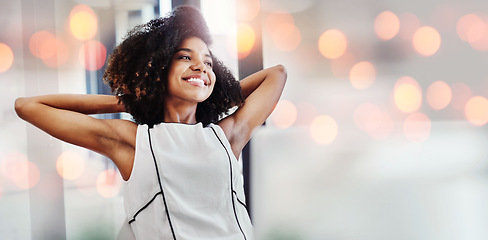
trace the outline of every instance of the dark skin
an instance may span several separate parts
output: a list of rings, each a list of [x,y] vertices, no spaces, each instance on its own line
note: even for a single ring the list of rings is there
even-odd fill
[[[118,104],[118,100],[115,96],[105,95],[79,95],[57,94],[22,98],[18,98],[15,103],[15,110],[20,117],[56,138],[69,143],[80,146],[99,153],[111,159],[118,168],[124,180],[129,180],[134,160],[137,125],[133,122],[121,119],[97,119],[87,115],[92,114],[125,112],[125,106]],[[178,49],[182,49],[173,56],[168,77],[168,93],[165,97],[166,101],[164,117],[164,122],[172,122],[188,124],[196,124],[195,114],[198,103],[205,100],[212,92],[215,81],[215,75],[212,70],[212,64],[207,45],[200,38],[192,37],[184,40]],[[255,73],[240,81],[242,92],[245,102],[236,112],[217,123],[223,130],[230,143],[234,155],[238,158],[243,148],[250,139],[253,131],[264,123],[273,110],[279,99],[287,78],[286,70],[283,66],[279,65]]]

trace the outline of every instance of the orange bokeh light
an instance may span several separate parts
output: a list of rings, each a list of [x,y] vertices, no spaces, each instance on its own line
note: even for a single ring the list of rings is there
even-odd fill
[[[90,40],[84,44],[80,50],[79,55],[79,60],[85,69],[89,71],[96,71],[104,66],[107,55],[107,51],[104,45],[98,41],[94,40]]]
[[[405,136],[409,141],[414,142],[424,142],[429,138],[431,130],[431,121],[428,116],[419,112],[415,112],[417,113],[413,113],[406,118],[403,124],[403,129]]]
[[[399,33],[400,27],[400,21],[397,15],[394,13],[390,11],[383,11],[375,18],[374,25],[374,29],[376,34],[380,39],[385,40],[389,40],[393,38]]]
[[[314,119],[310,125],[310,132],[311,136],[317,143],[325,145],[328,144],[332,143],[336,138],[338,134],[338,126],[336,122],[332,117],[326,115],[322,115],[315,118]]]
[[[292,126],[295,122],[297,118],[297,110],[295,106],[291,101],[285,100],[280,100],[274,110],[271,116],[272,121],[274,125],[280,128],[288,128]]]
[[[414,33],[412,41],[413,46],[416,52],[424,56],[430,56],[435,54],[439,50],[441,43],[441,38],[439,32],[434,28],[429,26],[425,26],[420,28]]]
[[[479,96],[474,96],[466,103],[465,110],[465,116],[468,121],[474,125],[478,126],[482,126],[486,124],[488,121],[488,101],[485,97]]]
[[[96,15],[92,9],[88,6],[81,4],[79,4],[72,9],[70,13],[69,22],[70,29],[72,33],[77,39],[82,40],[88,40],[94,37],[98,30],[98,20]]]
[[[452,84],[452,96],[451,105],[454,109],[459,110],[464,110],[466,104],[468,100],[472,97],[472,93],[471,89],[468,85],[463,82],[457,82]]]
[[[8,179],[21,189],[29,189],[37,185],[40,179],[40,172],[36,164],[28,160],[24,154],[17,152],[11,152],[3,157],[1,164],[1,173]]]
[[[444,109],[451,101],[452,97],[452,91],[450,86],[446,83],[442,81],[436,81],[429,86],[426,93],[426,98],[427,102],[433,109],[438,110]]]
[[[250,53],[255,44],[256,36],[254,29],[250,26],[250,25],[242,23],[238,25],[237,30],[237,44],[238,58],[241,59],[246,58]]]
[[[323,33],[320,37],[318,43],[318,47],[320,52],[325,58],[332,59],[336,59],[341,57],[345,53],[347,46],[347,39],[345,35],[339,30],[335,29],[330,29]]]
[[[48,58],[55,54],[55,51],[53,45],[56,41],[56,40],[55,36],[51,33],[47,31],[40,31],[35,33],[30,37],[29,42],[29,48],[31,53],[36,57],[42,59]]]
[[[458,35],[462,40],[470,43],[478,41],[483,35],[483,34],[485,30],[485,24],[484,22],[478,15],[474,14],[469,14],[462,16],[458,21],[456,25],[456,30]]]
[[[59,175],[63,178],[69,180],[73,180],[78,178],[83,173],[85,165],[85,161],[82,156],[78,153],[73,151],[64,151],[58,158],[56,164],[56,168]]]
[[[349,79],[353,87],[357,89],[365,89],[370,87],[373,83],[376,77],[376,70],[374,66],[371,62],[363,61],[355,64],[351,69],[349,75]]]
[[[291,51],[297,48],[299,45],[301,41],[301,33],[299,29],[293,24],[280,24],[273,30],[272,35],[273,42],[276,47],[277,48],[282,51]]]
[[[14,56],[13,52],[9,46],[3,43],[0,43],[0,73],[3,72],[7,71],[12,65],[13,64]]]
[[[420,107],[422,103],[422,92],[416,80],[408,76],[406,76],[397,80],[394,89],[394,101],[398,109],[404,112],[412,112],[417,111]]]
[[[121,186],[121,182],[119,174],[116,173],[118,172],[112,169],[108,169],[100,173],[97,178],[96,183],[96,188],[98,192],[102,197],[106,198],[110,198],[114,197],[120,192]]]

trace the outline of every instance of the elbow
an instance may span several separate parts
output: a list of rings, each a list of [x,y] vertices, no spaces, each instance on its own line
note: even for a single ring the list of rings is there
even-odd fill
[[[281,77],[281,78],[283,82],[286,82],[287,78],[287,71],[286,67],[280,64],[275,66],[275,71],[282,76]]]
[[[20,118],[25,119],[25,116],[26,110],[28,107],[29,100],[26,98],[17,98],[15,101],[15,111]]]

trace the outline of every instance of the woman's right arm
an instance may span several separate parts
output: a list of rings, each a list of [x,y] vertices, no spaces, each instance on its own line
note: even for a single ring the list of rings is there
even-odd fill
[[[108,95],[87,95],[58,94],[54,95],[47,95],[23,98],[18,98],[15,103],[15,110],[19,117],[30,123],[54,137],[66,142],[89,149],[111,158],[118,167],[121,173],[126,172],[131,169],[132,165],[123,162],[124,158],[133,158],[131,151],[133,152],[135,141],[136,125],[129,121],[117,119],[110,119],[104,120],[91,117],[86,114],[116,113],[125,111],[124,106],[118,103],[118,99],[114,96]],[[124,165],[130,166],[130,169],[121,169]]]

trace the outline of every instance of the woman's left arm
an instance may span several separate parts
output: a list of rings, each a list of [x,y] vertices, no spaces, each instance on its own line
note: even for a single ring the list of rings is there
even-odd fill
[[[219,123],[230,142],[234,153],[237,158],[240,153],[251,137],[252,133],[257,127],[261,126],[271,113],[275,107],[282,93],[287,77],[286,69],[281,64],[273,67],[262,70],[251,75],[240,81],[242,92],[245,102],[235,113],[224,119]]]

